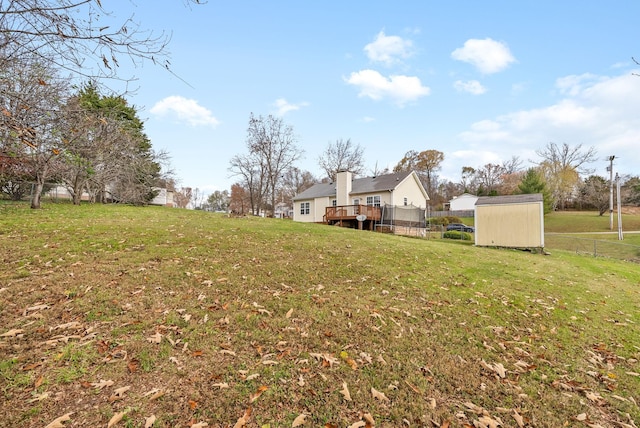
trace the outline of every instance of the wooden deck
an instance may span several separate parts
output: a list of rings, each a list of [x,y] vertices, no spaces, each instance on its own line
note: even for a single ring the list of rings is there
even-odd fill
[[[345,205],[343,206],[327,207],[324,216],[324,223],[331,225],[336,225],[357,228],[359,229],[366,228],[373,231],[375,222],[381,220],[381,208],[379,207],[364,205]],[[360,223],[357,218],[359,215],[363,215],[367,218]]]

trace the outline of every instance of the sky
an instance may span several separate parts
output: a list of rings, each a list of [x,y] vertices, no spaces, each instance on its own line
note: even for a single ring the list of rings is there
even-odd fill
[[[608,177],[609,156],[615,156],[614,173],[640,175],[640,68],[632,58],[640,58],[640,1],[504,1],[325,1],[321,2],[210,0],[206,4],[189,6],[179,0],[133,0],[129,2],[102,2],[106,9],[123,18],[131,16],[144,28],[171,34],[171,73],[150,63],[135,67],[121,61],[120,74],[136,76],[128,100],[138,108],[154,148],[169,151],[172,167],[181,186],[197,188],[205,194],[227,189],[240,179],[232,176],[229,167],[231,157],[247,153],[246,141],[249,116],[279,116],[292,128],[303,156],[295,165],[322,178],[318,160],[329,144],[348,139],[364,148],[366,176],[385,167],[392,168],[408,151],[439,150],[445,154],[439,177],[459,183],[463,165],[479,168],[488,163],[501,163],[517,156],[527,168],[541,159],[536,153],[550,143],[596,148],[598,161],[590,165],[596,174]]]

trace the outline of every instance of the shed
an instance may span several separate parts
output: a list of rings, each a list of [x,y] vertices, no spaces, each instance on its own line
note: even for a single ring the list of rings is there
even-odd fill
[[[544,211],[542,194],[524,194],[520,195],[497,196],[491,197],[479,197],[475,204],[475,245],[480,246],[489,246],[515,248],[544,248]]]

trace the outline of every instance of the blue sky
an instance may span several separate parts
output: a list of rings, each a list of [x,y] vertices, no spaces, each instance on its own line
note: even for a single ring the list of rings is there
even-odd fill
[[[215,1],[199,6],[186,7],[180,0],[120,2],[112,11],[123,18],[132,14],[146,28],[173,33],[170,46],[172,70],[179,78],[149,63],[134,69],[123,63],[121,73],[137,76],[136,91],[128,100],[142,110],[145,128],[155,148],[167,150],[180,184],[208,192],[227,189],[237,180],[228,171],[230,157],[246,152],[246,131],[250,115],[278,115],[293,128],[304,156],[297,165],[321,178],[317,160],[330,142],[348,138],[363,147],[367,171],[387,166],[392,167],[410,150],[438,149],[446,155],[439,176],[458,182],[462,166],[480,167],[519,156],[526,166],[539,159],[535,152],[550,142],[596,148],[600,161],[590,166],[605,177],[608,156],[616,155],[614,170],[622,174],[640,175],[640,80],[640,68],[631,59],[640,56],[640,3],[629,1],[470,1],[448,2],[418,1],[342,1],[304,2],[282,1]]]

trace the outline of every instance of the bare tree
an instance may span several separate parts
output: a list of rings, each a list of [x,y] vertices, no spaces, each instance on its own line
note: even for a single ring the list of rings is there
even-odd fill
[[[499,187],[502,183],[503,177],[505,174],[505,168],[501,165],[488,163],[476,171],[476,175],[480,186],[479,192],[485,195],[496,195]]]
[[[583,149],[582,144],[572,147],[565,143],[559,146],[556,143],[550,142],[542,149],[535,152],[542,160],[536,164],[540,165],[545,162],[554,166],[559,171],[569,168],[573,169],[580,174],[588,174],[593,171],[585,166],[588,164],[595,161],[598,153],[594,147]]]
[[[360,145],[352,143],[350,139],[345,140],[339,139],[334,143],[329,143],[322,155],[318,159],[318,163],[321,168],[332,181],[335,181],[337,173],[342,170],[346,170],[351,172],[357,176],[363,173],[364,167],[364,160],[363,158],[364,150]]]
[[[32,57],[24,57],[5,64],[4,72],[0,74],[0,151],[4,152],[31,169],[31,176],[35,183],[32,200],[32,208],[39,208],[41,195],[47,180],[56,173],[60,162],[59,156],[62,146],[60,131],[60,124],[62,120],[61,110],[65,99],[68,95],[68,80],[57,77],[56,70]]]
[[[174,192],[174,200],[178,208],[186,208],[192,200],[193,196],[193,192],[191,187],[183,187],[179,191]]]
[[[267,187],[266,174],[263,165],[257,157],[251,153],[243,155],[236,155],[231,159],[229,170],[232,176],[240,177],[243,181],[237,184],[244,190],[242,196],[244,199],[246,193],[248,193],[249,206],[252,214],[258,215],[263,205]],[[244,214],[244,202],[240,205],[242,209],[241,213]],[[232,200],[234,195],[232,187]]]
[[[117,76],[116,70],[122,60],[126,57],[136,64],[141,61],[148,60],[170,69],[167,47],[171,35],[163,32],[158,34],[142,28],[140,23],[134,20],[133,15],[119,22],[114,18],[114,14],[104,8],[101,0],[11,0],[0,2],[0,68],[4,68],[4,63],[30,55],[35,55],[44,61],[61,70],[66,70],[78,75],[102,78],[112,78]],[[198,4],[201,0],[182,0],[187,4]]]
[[[281,196],[281,200],[287,204],[291,205],[294,196],[310,187],[316,183],[315,177],[308,171],[303,171],[296,167],[293,167],[285,172],[280,190]]]
[[[543,173],[548,186],[552,194],[554,202],[554,208],[557,207],[564,209],[580,183],[580,174],[589,174],[593,171],[586,166],[596,160],[597,153],[594,147],[583,149],[582,144],[572,147],[565,143],[559,146],[555,143],[550,142],[544,148],[535,152],[542,159],[537,164]]]
[[[437,173],[441,168],[441,164],[444,160],[444,153],[437,150],[427,150],[420,152],[412,150],[407,153],[394,168],[394,172],[407,171],[414,170],[420,178],[432,201],[435,200],[438,178]]]
[[[277,190],[284,174],[301,156],[302,152],[296,145],[296,138],[291,127],[285,124],[281,118],[270,115],[265,118],[261,116],[256,117],[251,113],[249,123],[247,139],[247,146],[252,157],[257,161],[258,165],[254,165],[263,175],[266,185],[265,195],[269,197],[272,213],[275,208]]]

